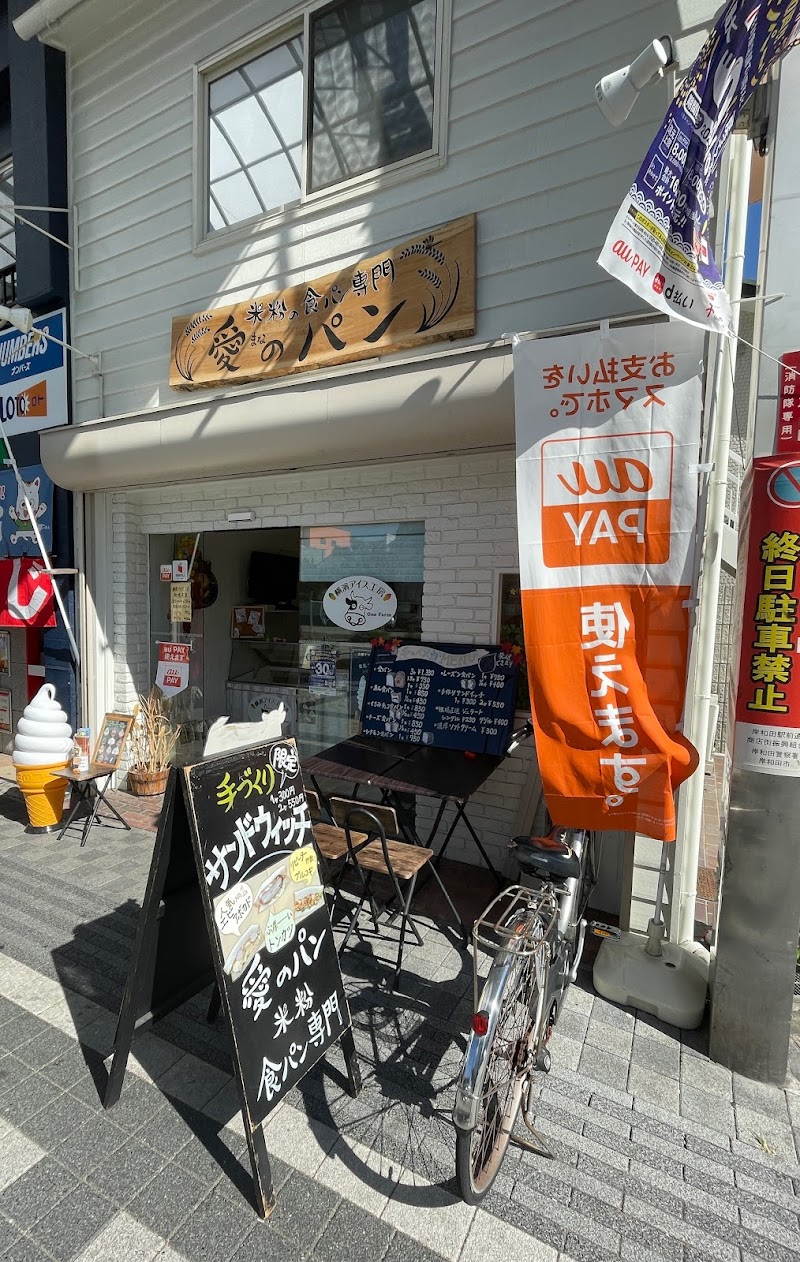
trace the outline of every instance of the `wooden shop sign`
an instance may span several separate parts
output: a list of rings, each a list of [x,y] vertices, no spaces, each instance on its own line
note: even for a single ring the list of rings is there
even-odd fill
[[[472,335],[475,329],[475,216],[470,214],[341,271],[233,305],[173,318],[169,383],[172,388],[185,390],[246,383],[382,355],[428,343]]]

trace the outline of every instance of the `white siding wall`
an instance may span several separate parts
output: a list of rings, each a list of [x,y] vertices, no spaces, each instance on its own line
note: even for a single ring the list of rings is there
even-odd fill
[[[233,301],[311,278],[470,210],[478,213],[478,340],[620,313],[635,306],[629,291],[600,272],[595,262],[604,234],[667,103],[664,87],[650,89],[639,99],[629,126],[614,132],[592,102],[599,75],[635,55],[651,37],[667,32],[683,37],[679,45],[686,60],[694,52],[713,4],[706,0],[454,0],[447,164],[439,170],[274,227],[253,239],[192,253],[193,155],[192,67],[289,8],[278,0],[88,0],[58,33],[69,53],[72,193],[79,221],[73,333],[81,349],[103,352],[106,416],[149,409],[176,399],[166,384],[171,315]],[[79,360],[76,365],[76,420],[98,416],[98,385]]]

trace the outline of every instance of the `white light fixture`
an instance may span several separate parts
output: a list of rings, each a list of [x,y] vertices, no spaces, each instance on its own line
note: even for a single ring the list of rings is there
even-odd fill
[[[5,321],[21,332],[25,333],[29,333],[33,326],[33,316],[30,309],[19,307],[10,308],[0,305],[0,319]]]
[[[653,40],[632,63],[603,77],[595,86],[597,104],[607,121],[613,126],[618,127],[626,120],[641,90],[655,79],[663,77],[665,71],[676,64],[672,39],[666,36]]]
[[[92,356],[80,350],[71,344],[56,337],[47,330],[34,330],[34,318],[31,310],[23,307],[9,307],[0,305],[0,321],[6,322],[14,328],[25,334],[35,332],[38,336],[55,343],[69,350],[74,354],[89,361],[95,373],[99,374],[101,370],[101,363],[99,355]]]
[[[226,517],[228,522],[232,524],[237,523],[246,523],[254,521],[255,515],[254,510],[238,510],[227,512]]]

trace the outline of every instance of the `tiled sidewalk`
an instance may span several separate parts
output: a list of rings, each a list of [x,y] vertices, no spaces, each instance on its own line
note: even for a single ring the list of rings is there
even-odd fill
[[[0,797],[0,858],[3,874],[0,941],[0,1257],[14,1261],[169,1262],[272,1260],[328,1262],[497,1262],[520,1259],[664,1259],[679,1262],[800,1262],[799,1097],[733,1076],[703,1056],[703,1033],[684,1035],[594,997],[588,976],[572,989],[553,1047],[554,1070],[541,1084],[536,1115],[556,1154],[551,1162],[511,1149],[491,1197],[475,1212],[453,1196],[454,1143],[449,1113],[470,1010],[470,965],[431,924],[425,929],[426,947],[412,949],[403,994],[391,997],[381,986],[386,962],[368,939],[342,960],[365,1085],[357,1101],[346,1095],[339,1053],[310,1074],[266,1127],[279,1188],[277,1209],[268,1224],[259,1223],[250,1204],[250,1176],[228,1063],[224,1024],[206,1025],[201,995],[142,1037],[119,1104],[107,1115],[98,1104],[153,840],[152,834],[97,829],[87,847],[24,835],[15,791]]]

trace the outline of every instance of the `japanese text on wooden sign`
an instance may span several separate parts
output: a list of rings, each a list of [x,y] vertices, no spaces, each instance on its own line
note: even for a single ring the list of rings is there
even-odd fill
[[[475,325],[475,217],[471,214],[336,273],[236,304],[173,318],[169,382],[174,389],[188,389],[240,384],[376,356],[439,340],[472,335]]]
[[[290,739],[198,764],[185,772],[204,875],[204,892],[223,976],[232,1031],[250,1123],[256,1127],[351,1024],[317,862],[296,746]]]
[[[800,456],[791,462],[775,456],[754,460],[747,476],[751,483],[751,495],[744,487],[742,500],[750,505],[740,526],[740,537],[747,556],[733,759],[735,766],[777,775],[800,775],[800,672],[797,667],[798,605],[800,598]]]

